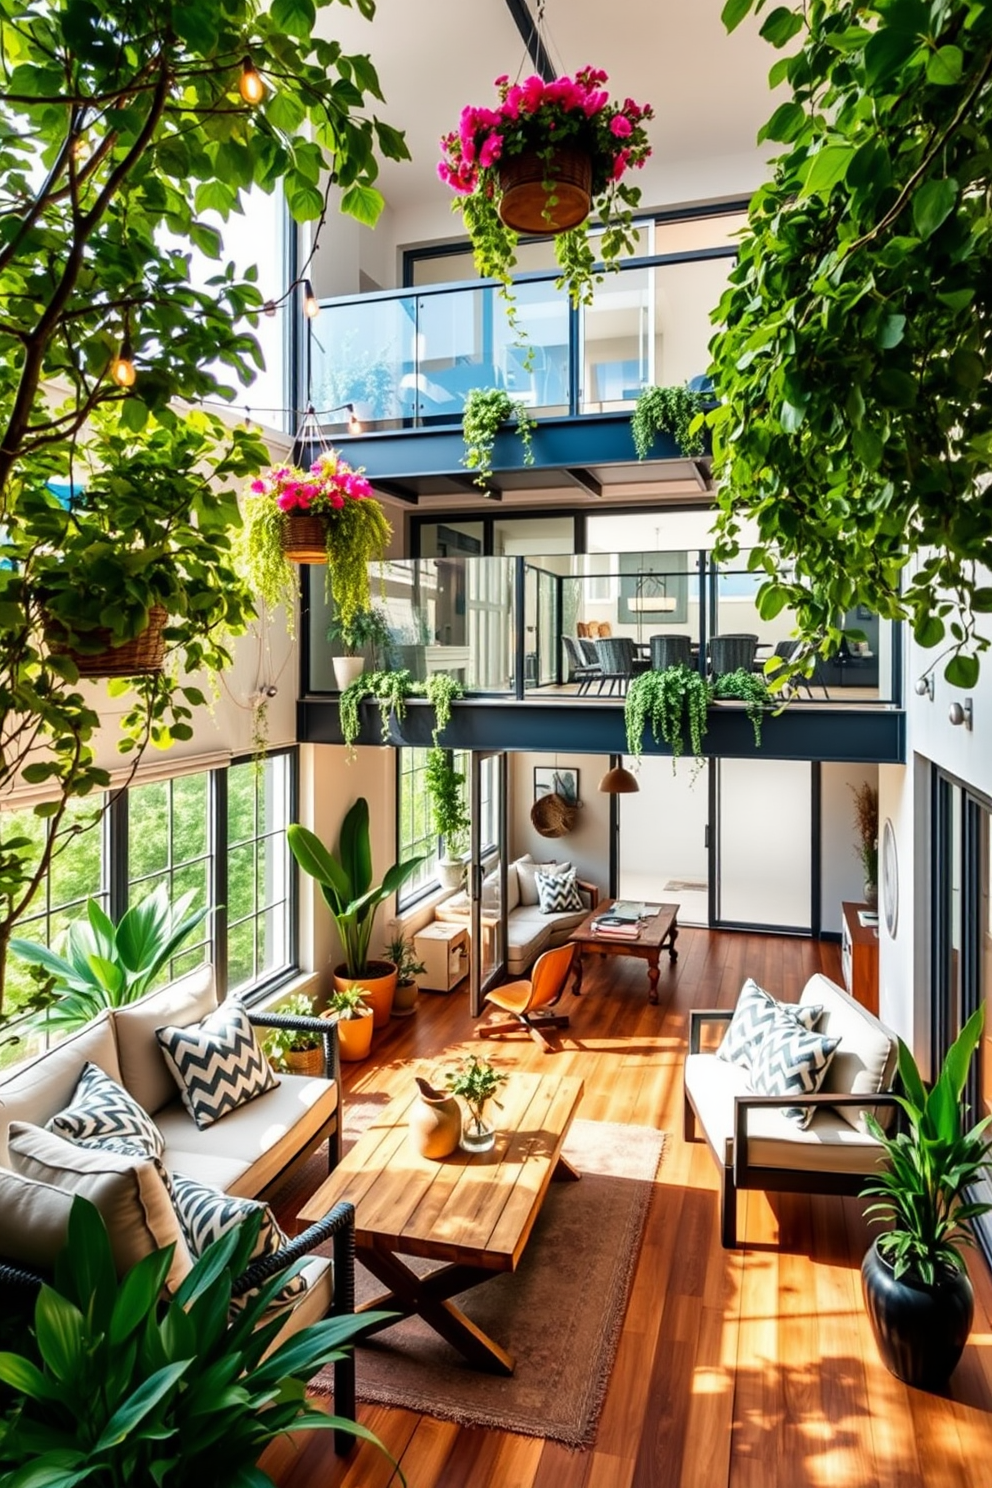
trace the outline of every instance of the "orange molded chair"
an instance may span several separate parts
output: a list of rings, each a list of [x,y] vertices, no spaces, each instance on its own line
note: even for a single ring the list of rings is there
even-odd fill
[[[563,995],[572,966],[576,947],[569,943],[541,954],[537,960],[528,979],[522,979],[496,988],[486,994],[485,1002],[512,1016],[506,1020],[480,1026],[477,1031],[479,1038],[516,1031],[522,1027],[526,1029],[536,1044],[546,1053],[551,1051],[551,1047],[541,1033],[541,1027],[568,1027],[569,1015],[553,1013],[551,1009]]]

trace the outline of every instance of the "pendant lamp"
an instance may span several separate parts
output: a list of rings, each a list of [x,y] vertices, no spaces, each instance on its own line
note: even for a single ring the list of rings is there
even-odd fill
[[[600,780],[598,789],[601,793],[618,794],[634,793],[639,791],[639,784],[635,775],[619,764],[609,770]]]

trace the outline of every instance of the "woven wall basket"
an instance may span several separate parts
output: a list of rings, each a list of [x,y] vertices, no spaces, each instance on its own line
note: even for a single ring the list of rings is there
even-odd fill
[[[498,168],[501,195],[499,214],[504,224],[515,231],[527,234],[556,234],[576,227],[588,217],[591,206],[592,164],[588,155],[576,149],[564,147],[554,153],[550,162],[534,153],[508,157]],[[545,189],[545,180],[554,184],[551,192]],[[549,206],[550,196],[557,199]]]
[[[557,793],[549,793],[540,797],[531,808],[531,821],[536,830],[544,837],[555,838],[567,835],[573,828],[577,820],[579,807],[576,803],[567,801]]]
[[[295,563],[326,564],[327,560],[326,544],[327,517],[296,512],[289,512],[280,528],[280,539],[283,552],[288,560]]]
[[[45,637],[51,654],[69,656],[75,664],[81,678],[113,678],[157,674],[163,670],[165,651],[163,631],[168,618],[168,610],[163,606],[151,606],[148,627],[136,637],[119,645],[112,645],[110,632],[99,630],[90,633],[94,642],[99,641],[105,645],[105,650],[89,653],[79,652],[59,639],[59,631],[53,622],[45,627]]]

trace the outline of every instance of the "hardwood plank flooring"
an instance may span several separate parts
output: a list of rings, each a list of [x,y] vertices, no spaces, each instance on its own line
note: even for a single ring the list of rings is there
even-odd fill
[[[739,1202],[744,1249],[725,1253],[719,1245],[717,1172],[708,1150],[682,1141],[681,1075],[690,1007],[732,1006],[746,974],[783,996],[795,996],[815,969],[840,980],[839,946],[787,938],[686,929],[680,932],[678,964],[662,964],[658,1007],[648,1006],[645,964],[619,958],[589,959],[581,997],[565,999],[572,1021],[552,1055],[543,1054],[525,1035],[480,1043],[468,1014],[466,993],[421,997],[415,1018],[391,1022],[366,1065],[346,1066],[346,1096],[385,1099],[407,1089],[409,1060],[426,1060],[441,1068],[463,1053],[483,1051],[504,1069],[580,1076],[586,1083],[581,1118],[654,1125],[670,1133],[595,1446],[582,1454],[539,1439],[454,1426],[406,1411],[361,1405],[360,1416],[400,1462],[411,1488],[857,1488],[978,1488],[992,1469],[992,1279],[977,1253],[969,1261],[977,1299],[973,1336],[946,1398],[908,1389],[889,1375],[878,1359],[861,1299],[859,1266],[870,1237],[857,1199],[747,1193]],[[391,1469],[380,1453],[363,1444],[345,1461],[335,1458],[328,1433],[317,1433],[272,1447],[262,1463],[282,1488],[387,1488]]]

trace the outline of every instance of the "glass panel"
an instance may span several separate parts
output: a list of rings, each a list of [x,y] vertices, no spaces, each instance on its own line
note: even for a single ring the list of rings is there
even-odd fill
[[[713,333],[711,312],[719,303],[735,261],[733,256],[660,266],[650,271],[652,282],[646,305],[652,343],[650,351],[650,380],[660,386],[679,385],[706,373],[709,362],[708,346]]]
[[[128,792],[129,810],[129,847],[128,879],[132,881],[165,870],[169,860],[168,782],[156,782],[151,784],[133,788]]]
[[[173,841],[173,857],[176,862],[182,862],[206,854],[209,840],[208,793],[208,777],[206,773],[177,777],[172,783]]]
[[[690,218],[669,222],[658,222],[654,224],[654,252],[659,255],[680,252],[686,252],[720,246],[726,243],[735,243],[740,229],[746,225],[747,213],[739,212],[714,216]]]
[[[59,830],[59,837],[63,838],[67,828],[78,825],[81,829],[53,859],[49,877],[49,894],[52,905],[79,904],[89,896],[101,897],[103,886],[103,848],[102,797],[96,796],[89,800],[70,803]]]
[[[567,292],[555,289],[553,282],[518,283],[515,290],[516,312],[521,334],[516,333],[508,322],[498,295],[489,290],[488,297],[493,308],[496,379],[492,385],[502,387],[517,401],[546,415],[567,413],[569,408],[569,330],[570,322]]]
[[[228,844],[242,842],[255,835],[256,780],[253,767],[238,766],[230,769],[228,773]]]
[[[631,406],[642,388],[654,382],[652,323],[653,275],[648,269],[630,269],[608,277],[596,286],[593,304],[584,308],[582,318],[582,394],[580,408],[583,413],[604,413]]]
[[[572,555],[575,544],[575,522],[572,516],[536,518],[503,518],[493,521],[493,553],[498,556],[521,556],[538,558],[547,555]]]
[[[484,523],[478,522],[425,523],[420,529],[420,550],[422,558],[457,556],[482,556],[484,544]]]
[[[256,919],[257,929],[256,959],[259,979],[287,964],[289,958],[287,905],[279,902],[264,910]]]
[[[326,305],[312,331],[313,363],[312,400],[319,413],[350,402],[363,425],[379,428],[396,427],[415,413],[417,397],[416,349],[417,345],[416,300],[415,296],[389,299],[366,298],[349,302]],[[347,426],[348,412],[342,410],[336,417],[329,413],[320,420],[329,429]]]
[[[401,888],[398,904],[401,909],[417,899],[437,879],[438,841],[433,829],[429,799],[425,782],[425,774],[428,750],[404,748],[399,750],[398,800],[399,837],[398,844],[398,861],[427,854],[425,859]]]
[[[810,929],[811,908],[811,765],[805,761],[722,759],[718,762],[718,820],[719,842],[718,917],[723,921],[773,928]],[[774,851],[756,851],[757,845],[768,842],[770,821],[774,821]]]
[[[621,898],[648,903],[677,903],[679,924],[708,925],[708,865],[707,832],[709,801],[707,766],[700,771],[693,760],[681,759],[674,763],[668,758],[643,756],[638,767],[639,795],[620,795],[619,890]],[[625,757],[622,764],[630,770],[635,762]],[[665,830],[659,834],[658,823],[663,821]]]
[[[505,960],[505,943],[501,889],[503,865],[503,844],[501,838],[502,801],[501,796],[501,755],[488,755],[478,760],[479,805],[478,840],[483,858],[480,913],[481,932],[479,952],[479,985],[483,991],[501,973]]]
[[[229,989],[234,990],[252,982],[255,978],[255,923],[253,918],[230,928],[228,938],[228,973]]]
[[[448,253],[414,259],[412,265],[414,285],[424,285],[477,279],[478,273],[471,250],[458,253]],[[538,239],[519,243],[517,251],[517,272],[522,273],[544,270],[557,270],[553,239]]]
[[[171,889],[171,897],[174,902],[185,894],[192,891],[195,896],[192,903],[194,909],[202,907],[209,902],[208,873],[208,863],[204,860],[195,863],[178,867],[173,875]]]

